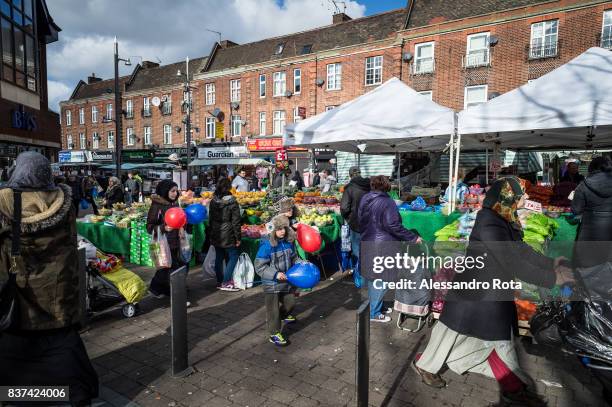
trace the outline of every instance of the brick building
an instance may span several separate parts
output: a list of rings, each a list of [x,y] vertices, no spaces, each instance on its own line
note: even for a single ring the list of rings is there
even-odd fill
[[[612,2],[567,0],[503,0],[480,2],[461,0],[433,1],[413,0],[404,8],[354,20],[343,14],[333,15],[333,23],[325,27],[241,45],[226,40],[216,44],[209,56],[190,62],[193,92],[193,138],[198,145],[215,141],[242,142],[249,139],[280,137],[286,124],[311,116],[353,99],[392,77],[399,77],[416,90],[432,97],[434,101],[457,110],[478,104],[539,77],[593,46],[612,48]],[[184,94],[176,69],[184,69],[185,62],[163,66],[147,63],[139,65],[125,84],[123,98],[124,110],[132,109],[135,117],[123,119],[124,145],[127,149],[157,149],[184,146],[184,130],[179,132],[184,114],[179,106]],[[164,113],[165,102],[145,117],[141,112],[154,96],[172,99],[172,111]],[[74,116],[77,104],[82,102],[83,96],[76,91],[72,98],[62,104],[63,115],[70,110]],[[64,120],[62,130],[65,142],[70,132]],[[112,101],[112,94],[98,96]],[[99,84],[80,84],[84,89]]]

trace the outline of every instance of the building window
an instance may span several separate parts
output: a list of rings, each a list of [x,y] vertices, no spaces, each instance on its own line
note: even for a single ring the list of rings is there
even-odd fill
[[[302,118],[299,114],[299,107],[295,107],[293,110],[293,115],[294,123],[297,123],[301,121],[302,119]]]
[[[558,20],[551,20],[533,24],[531,26],[530,58],[535,59],[553,57],[557,56],[558,50]]]
[[[282,54],[284,49],[285,43],[279,43],[276,48],[275,51],[275,55],[280,55]]]
[[[39,61],[37,60],[38,50],[34,35],[35,31],[33,12],[33,0],[12,0],[12,8],[9,0],[0,0],[0,10],[3,14],[0,18],[0,32],[2,48],[2,79],[33,92],[37,92],[38,65]]]
[[[294,69],[294,93],[296,94],[300,94],[301,92],[301,82],[302,84],[301,75],[301,69]]]
[[[150,102],[150,98],[148,97],[144,97],[143,100],[143,116],[146,117],[150,117],[151,115]]]
[[[167,145],[172,144],[172,128],[171,124],[165,124],[163,128],[163,143]]]
[[[259,94],[260,98],[264,98],[266,95],[266,75],[264,74],[260,74],[259,77]]]
[[[601,47],[609,49],[612,49],[612,9],[610,10],[606,10],[603,15],[602,35],[601,42]]]
[[[85,124],[85,110],[84,108],[80,108],[79,111],[79,124],[81,124],[81,125]]]
[[[326,106],[325,110],[328,111],[335,109],[338,106],[334,105],[329,105],[331,106]]]
[[[107,104],[106,109],[106,120],[109,121],[113,120],[113,105],[111,104]]]
[[[487,66],[490,62],[489,41],[490,33],[486,32],[487,33],[480,33],[467,36],[467,51],[464,63],[464,67],[474,67]]]
[[[71,135],[67,135],[67,148],[69,149],[73,149],[74,147],[73,140]]]
[[[216,119],[213,117],[207,117],[206,120],[206,138],[210,139],[214,139],[216,134]]]
[[[91,111],[91,119],[92,123],[97,123],[98,119],[98,111],[97,106],[92,106]]]
[[[276,135],[282,135],[284,131],[286,122],[285,111],[274,111],[273,114],[273,134]]]
[[[274,88],[273,95],[275,97],[284,96],[286,92],[286,73],[284,72],[275,72],[273,75]]]
[[[99,136],[97,132],[93,132],[92,141],[92,148],[95,149],[99,149]]]
[[[80,149],[82,150],[86,150],[87,148],[86,138],[85,133],[80,133],[79,136]]]
[[[241,121],[241,117],[238,115],[232,115],[231,118],[231,127],[232,137],[237,137],[241,135],[241,126],[242,122]]]
[[[241,98],[241,83],[239,79],[235,80],[231,80],[230,83],[230,101],[233,102],[239,102]]]
[[[413,74],[417,75],[422,74],[430,73],[434,72],[435,67],[434,62],[434,53],[435,49],[434,42],[427,42],[429,43],[417,44],[415,47],[415,58],[413,66]]]
[[[107,136],[107,146],[109,149],[113,149],[114,147],[114,131],[108,131]]]
[[[205,95],[206,101],[206,105],[214,105],[215,103],[215,84],[213,83],[207,83],[205,87],[205,91],[206,97]]]
[[[136,145],[135,144],[135,138],[133,130],[133,128],[129,127],[125,129],[126,130],[127,145],[130,146]]]
[[[426,97],[430,100],[432,100],[432,98],[433,92],[430,90],[426,91],[424,91],[418,92],[422,95]]]
[[[192,95],[192,91],[185,91],[183,92],[183,96],[182,111],[185,113],[187,110],[187,106],[189,106],[189,110],[193,112],[193,102],[192,104],[193,99]]]
[[[464,108],[468,109],[467,108],[479,105],[485,103],[487,100],[488,89],[488,85],[480,85],[478,86],[469,86],[465,88],[464,101]]]
[[[365,85],[376,85],[382,83],[382,74],[383,56],[367,57],[366,59],[365,70]]]
[[[68,110],[65,112],[66,116],[66,125],[69,126],[72,124],[71,116],[71,112],[72,111]]]
[[[264,112],[259,112],[259,135],[261,136],[265,136],[266,134],[266,113]]]
[[[172,99],[170,94],[162,96],[163,103],[162,101],[162,114],[164,115],[168,115],[172,114]]]
[[[152,130],[151,126],[144,126],[143,132],[144,140],[144,144],[147,145],[151,145],[152,143]]]
[[[342,67],[340,63],[333,64],[327,64],[327,90],[341,90],[341,69]]]
[[[133,118],[133,102],[131,99],[126,101],[126,118]]]

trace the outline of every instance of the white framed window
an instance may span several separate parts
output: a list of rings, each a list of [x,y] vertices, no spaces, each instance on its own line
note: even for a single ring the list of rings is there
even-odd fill
[[[66,110],[65,114],[66,116],[66,125],[69,126],[72,124],[71,116],[71,112],[70,110]]]
[[[383,56],[375,56],[366,58],[365,69],[365,86],[376,85],[382,83],[382,76]]]
[[[334,105],[329,105],[331,106],[326,106],[325,110],[328,111],[332,110],[338,106]]]
[[[109,103],[106,107],[106,117],[107,121],[110,121],[114,119],[113,112],[113,104]]]
[[[488,85],[480,85],[476,86],[471,86],[465,87],[464,100],[464,108],[466,109],[470,107],[476,106],[481,104],[487,102],[488,89]]]
[[[206,120],[206,138],[209,139],[214,139],[216,135],[216,119],[213,117],[207,117]]]
[[[601,47],[609,49],[612,49],[612,9],[604,11],[603,16],[602,32],[601,43]]]
[[[467,49],[464,64],[467,67],[472,67],[487,66],[490,62],[489,43],[490,33],[488,32],[469,35],[467,36]]]
[[[426,90],[428,91],[420,91],[419,93],[424,96],[428,98],[430,100],[432,100],[433,96],[433,92],[430,90]]]
[[[74,148],[73,139],[71,135],[67,135],[67,147],[68,149],[72,149]]]
[[[99,140],[100,140],[98,132],[93,132],[92,139],[92,148],[95,149],[99,149]]]
[[[265,136],[266,134],[266,112],[259,112],[259,135],[261,136]]]
[[[215,84],[213,83],[209,83],[205,85],[205,91],[206,105],[214,105],[215,103]]]
[[[539,58],[547,58],[556,56],[558,52],[558,20],[550,20],[537,23],[531,24],[530,58],[534,59]]]
[[[327,90],[341,90],[341,83],[342,67],[341,63],[336,63],[332,64],[327,64]]]
[[[114,137],[115,135],[114,131],[108,131],[107,136],[107,148],[112,149],[113,149],[115,145],[114,141]]]
[[[162,109],[162,114],[167,115],[173,114],[172,113],[172,96],[171,94],[167,94],[163,96]]]
[[[144,126],[143,131],[144,144],[147,145],[151,145],[152,143],[152,127],[150,126]]]
[[[294,94],[300,94],[301,92],[301,86],[302,82],[301,75],[301,69],[297,68],[299,69],[294,69]]]
[[[87,148],[86,138],[85,133],[79,133],[79,139],[80,149],[82,150],[86,150]]]
[[[273,134],[276,135],[282,135],[284,131],[286,123],[286,118],[285,111],[274,111],[273,114]]]
[[[127,128],[126,129],[126,134],[127,144],[128,146],[132,146],[135,145],[135,138],[133,130],[133,128],[129,127]]]
[[[264,74],[260,74],[259,77],[259,96],[260,98],[264,98],[266,95],[266,75]]]
[[[302,119],[302,118],[299,114],[299,107],[294,107],[293,112],[293,119],[294,123],[300,122]]]
[[[241,117],[238,115],[232,115],[231,118],[231,131],[232,137],[237,137],[241,135],[241,130],[242,124]]]
[[[167,145],[172,144],[172,128],[171,124],[165,124],[163,127],[163,143]]]
[[[126,100],[126,118],[133,118],[133,102],[130,98],[129,100]]]
[[[151,116],[150,102],[150,98],[148,97],[144,97],[143,100],[143,115],[144,117],[148,117]]]
[[[241,97],[241,81],[238,79],[234,80],[230,80],[230,101],[233,102],[239,102]]]
[[[284,72],[275,72],[273,75],[273,96],[275,97],[284,96],[286,92],[286,73]]]
[[[434,72],[435,67],[434,58],[435,46],[435,42],[426,42],[428,43],[417,44],[415,47],[415,57],[413,65],[413,74],[417,75],[422,74],[430,73]]]
[[[79,111],[79,124],[81,124],[81,125],[85,124],[85,110],[84,108],[80,108]]]
[[[97,123],[98,119],[98,111],[97,106],[92,106],[91,109],[91,122],[93,123]]]

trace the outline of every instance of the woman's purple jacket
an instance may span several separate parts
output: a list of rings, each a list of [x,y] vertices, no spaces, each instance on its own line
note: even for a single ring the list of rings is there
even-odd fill
[[[398,209],[393,199],[386,193],[378,191],[372,191],[363,196],[359,206],[359,219],[361,231],[361,241],[399,241],[414,242],[419,236],[403,227],[401,217]]]

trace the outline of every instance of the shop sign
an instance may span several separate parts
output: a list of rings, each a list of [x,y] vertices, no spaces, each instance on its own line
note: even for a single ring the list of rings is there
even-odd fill
[[[145,162],[153,160],[154,156],[154,152],[150,150],[122,150],[122,160],[127,162],[128,161],[132,162],[139,161],[145,161]]]
[[[215,123],[215,138],[219,139],[223,139],[224,137],[224,123],[219,121]]]
[[[114,157],[114,153],[111,151],[92,151],[91,153],[91,157],[92,161],[113,161]]]
[[[59,162],[62,163],[82,163],[86,162],[86,156],[84,151],[60,151],[59,154]]]
[[[287,151],[283,149],[278,149],[276,152],[276,161],[287,161]]]
[[[198,159],[208,159],[231,158],[247,158],[249,155],[246,146],[240,145],[241,146],[217,147],[204,147],[198,148]]]
[[[249,151],[254,152],[273,152],[283,147],[283,139],[280,137],[276,138],[249,139],[247,144]],[[287,150],[292,151],[307,151],[307,149],[303,148],[292,147],[288,147]]]
[[[11,111],[11,118],[12,128],[24,130],[29,131],[38,131],[38,126],[36,117],[31,113],[25,111],[23,105],[19,105],[19,108]]]
[[[179,156],[180,157],[186,157],[187,155],[187,148],[169,148],[165,149],[155,150],[155,157],[158,159],[167,159],[170,155],[175,154]],[[194,147],[194,149],[192,149],[192,155],[194,156],[197,154]]]

